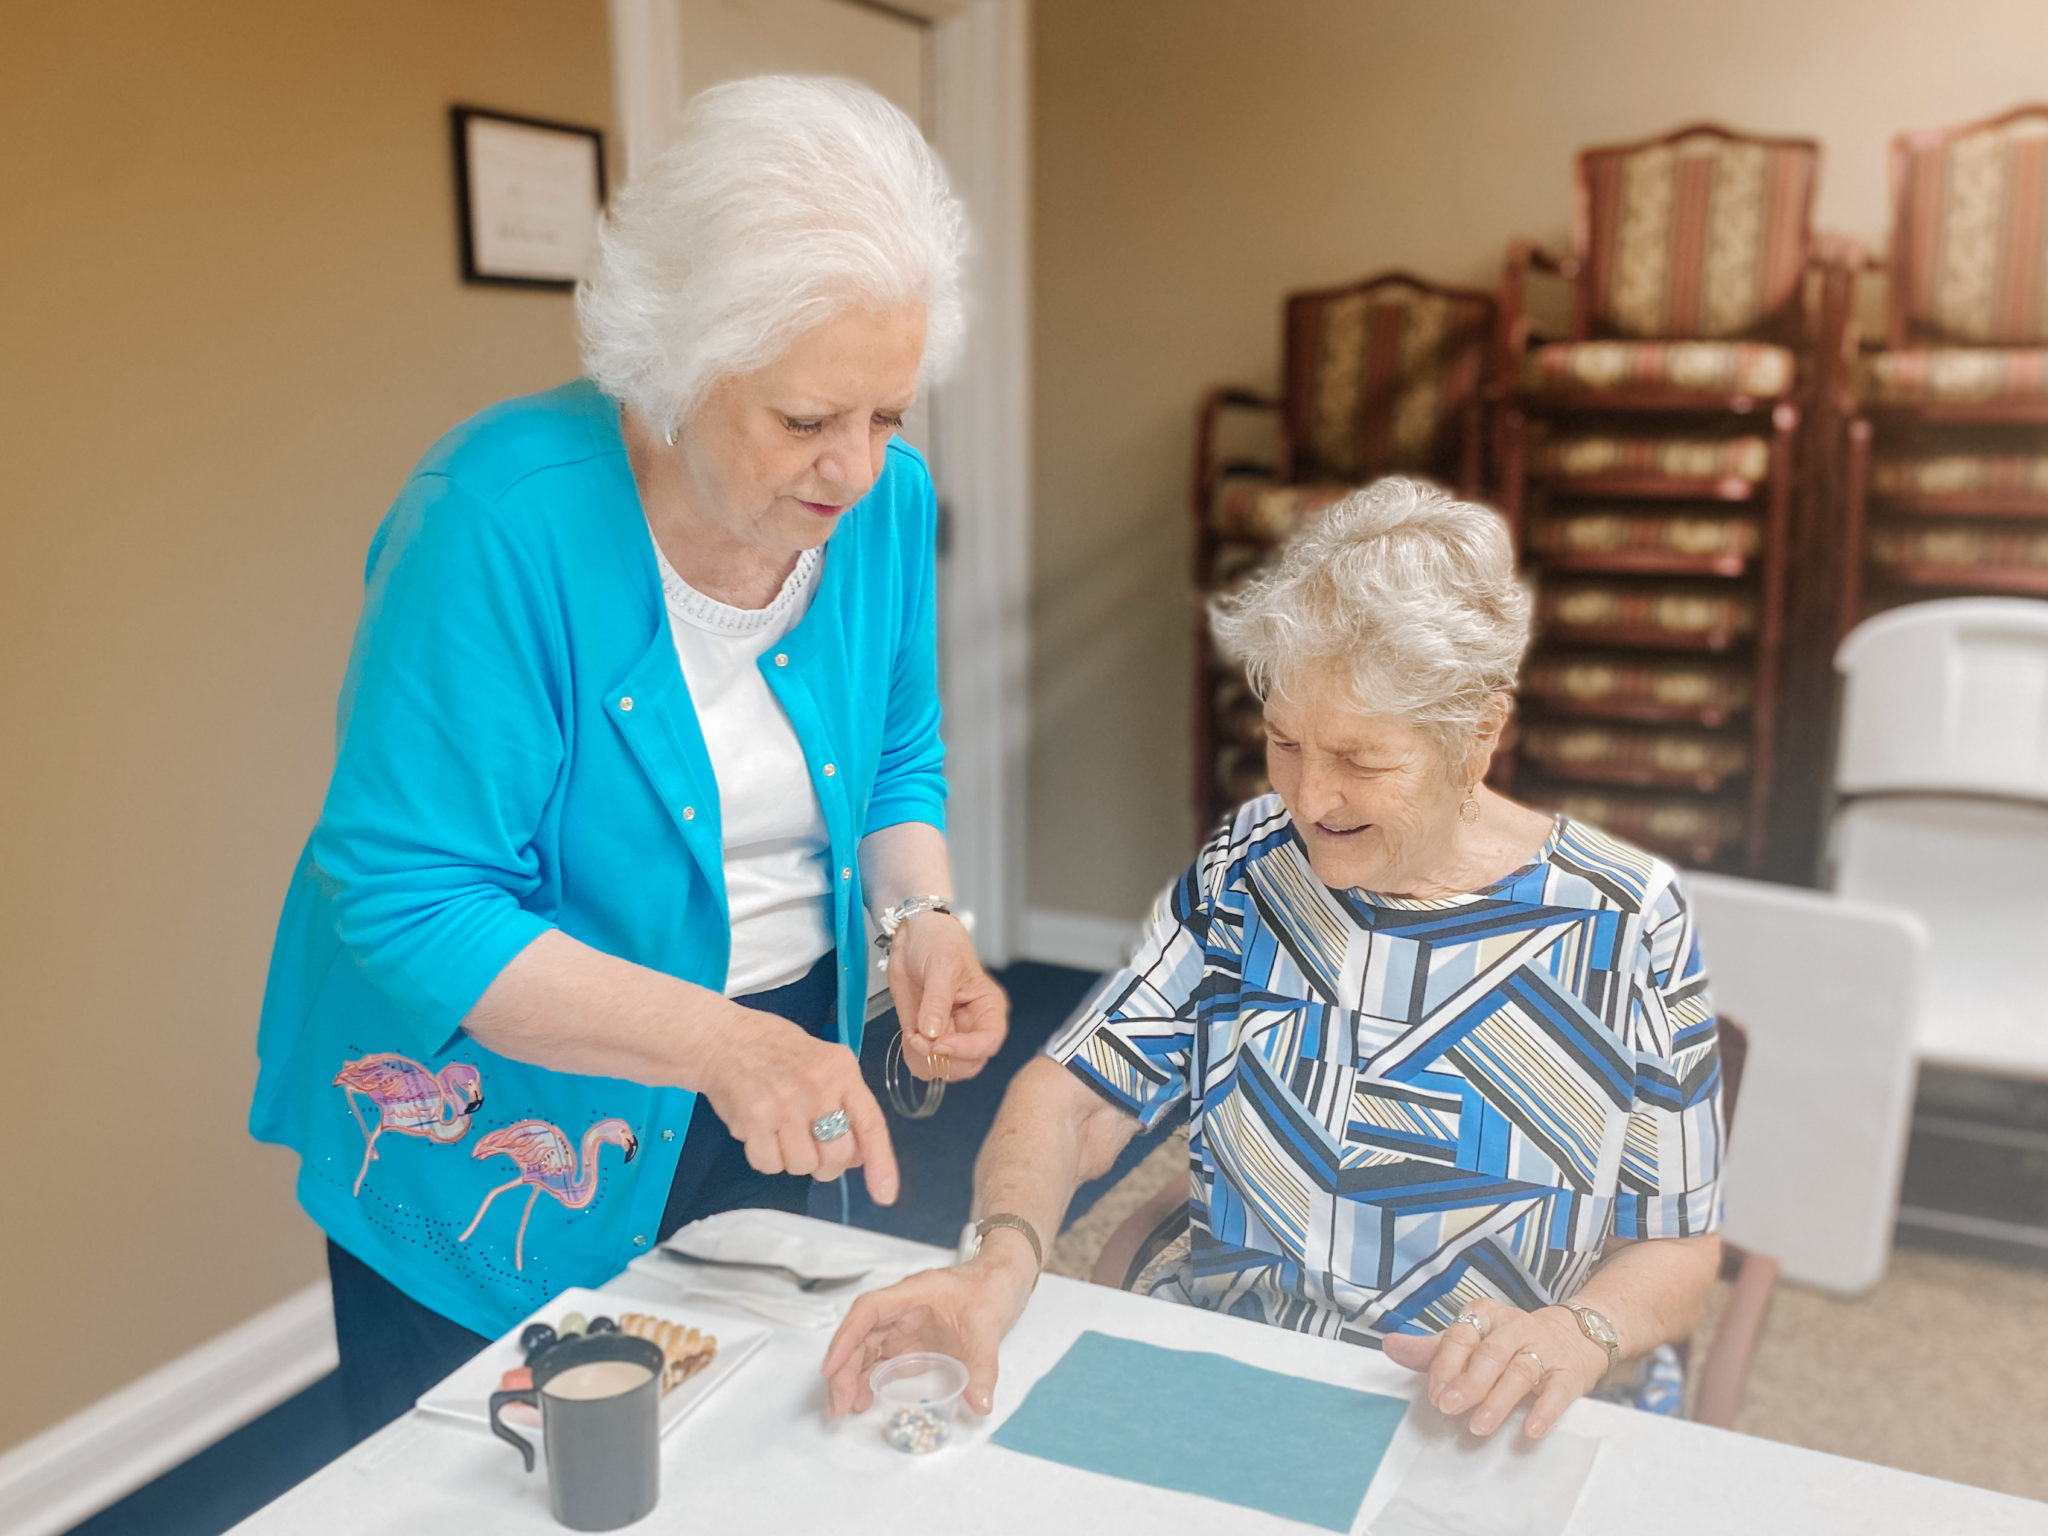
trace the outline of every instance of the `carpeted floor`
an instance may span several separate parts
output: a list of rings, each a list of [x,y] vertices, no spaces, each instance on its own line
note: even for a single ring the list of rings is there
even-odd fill
[[[2048,1271],[1900,1247],[1896,1249],[1884,1280],[1864,1297],[1850,1300],[1802,1286],[1781,1285],[1753,1359],[1745,1402],[1735,1427],[1744,1433],[2040,1500],[2048,1500]]]
[[[1780,1287],[1752,1362],[1745,1402],[1736,1427],[1742,1433],[2048,1501],[2048,1271],[1900,1247],[1883,1281],[1866,1296],[1852,1300],[1789,1283]],[[1124,1218],[1166,1185],[1187,1179],[1185,1143],[1177,1137],[1160,1145],[1060,1237],[1051,1269],[1085,1280],[1099,1251]],[[1703,1354],[1722,1297],[1716,1292],[1696,1337],[1695,1356]]]

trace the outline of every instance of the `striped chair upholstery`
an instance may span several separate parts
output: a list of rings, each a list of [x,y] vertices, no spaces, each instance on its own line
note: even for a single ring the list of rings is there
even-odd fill
[[[1600,779],[1641,787],[1690,788],[1709,793],[1719,790],[1730,779],[1749,770],[1751,748],[1746,740],[1685,731],[1647,730],[1578,723],[1547,723],[1529,726],[1522,741],[1526,759],[1540,768],[1558,771],[1579,779]]]
[[[1591,333],[1626,338],[1724,339],[1765,334],[1796,311],[1809,255],[1810,211],[1818,166],[1818,147],[1808,142],[1756,140],[1699,132],[1660,142],[1592,149],[1581,156],[1586,284]]]
[[[1749,594],[1687,588],[1654,588],[1598,581],[1553,581],[1541,586],[1536,607],[1538,626],[1562,637],[1619,644],[1690,646],[1719,649],[1755,631],[1756,609]]]
[[[1757,554],[1760,534],[1754,519],[1738,516],[1683,516],[1651,511],[1637,513],[1598,511],[1538,520],[1529,539],[1530,548],[1554,557],[1670,554],[1681,558],[1721,557],[1740,561]]]
[[[1982,496],[2048,498],[2048,455],[1952,453],[1919,457],[1903,456],[1879,460],[1872,468],[1871,487],[1885,496],[1912,499],[1934,497]]]
[[[1613,478],[1638,477],[1702,481],[1704,495],[1722,481],[1750,484],[1763,480],[1770,468],[1770,443],[1762,436],[1710,437],[1688,436],[1617,436],[1603,432],[1587,433],[1561,432],[1538,439],[1530,453],[1531,472],[1549,478],[1596,481]]]
[[[1523,697],[1569,711],[1685,721],[1716,726],[1751,704],[1753,684],[1745,670],[1686,662],[1660,662],[1597,656],[1540,657],[1525,670],[1522,681]]]
[[[1900,348],[1877,353],[1861,361],[1860,387],[1864,399],[1883,405],[1925,405],[1986,403],[2023,399],[2048,399],[2048,348]]]
[[[1583,395],[1645,389],[1740,394],[1773,399],[1789,393],[1796,382],[1797,360],[1791,349],[1763,342],[1598,340],[1547,344],[1533,349],[1523,361],[1521,384],[1530,393],[1540,395]]]
[[[1291,480],[1357,484],[1396,471],[1445,477],[1452,434],[1480,391],[1493,322],[1492,303],[1483,297],[1434,292],[1396,275],[1345,288],[1292,295],[1287,311],[1287,429],[1293,455]]]
[[[1210,517],[1213,530],[1224,539],[1260,542],[1279,542],[1357,487],[1347,484],[1277,484],[1269,479],[1240,475],[1219,478],[1211,502]]]
[[[1961,527],[1883,527],[1871,534],[1871,557],[1881,567],[1914,569],[1931,581],[1945,573],[1953,576],[1958,586],[1985,585],[1987,572],[2011,572],[2016,580],[2048,578],[2048,533],[2031,526],[2019,528],[1965,526]]]
[[[1963,131],[1941,130],[1902,136],[1895,146],[1894,276],[1907,340],[1998,347],[2048,345],[2048,239],[2043,238],[2044,219],[2048,219],[2048,112],[2035,110]]]

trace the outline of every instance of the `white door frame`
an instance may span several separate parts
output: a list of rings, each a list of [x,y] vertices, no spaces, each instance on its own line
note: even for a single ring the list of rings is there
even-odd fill
[[[988,964],[1006,964],[1020,949],[1024,910],[1024,782],[1028,648],[1028,541],[1030,496],[1028,0],[891,0],[888,7],[930,20],[932,136],[974,224],[975,247],[970,266],[971,335],[956,374],[933,394],[937,494],[949,513],[948,577],[942,587],[950,839],[959,898],[976,914],[976,943]],[[683,104],[680,63],[685,45],[673,0],[610,0],[615,108],[626,179],[666,142]]]

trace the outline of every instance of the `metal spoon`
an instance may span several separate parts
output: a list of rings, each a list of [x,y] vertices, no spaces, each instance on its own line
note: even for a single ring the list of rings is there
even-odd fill
[[[867,1268],[853,1273],[833,1275],[808,1275],[786,1266],[772,1263],[707,1257],[664,1246],[656,1250],[665,1258],[673,1262],[693,1266],[728,1268],[778,1274],[795,1283],[798,1289],[806,1293],[837,1290],[865,1279],[873,1271]]]

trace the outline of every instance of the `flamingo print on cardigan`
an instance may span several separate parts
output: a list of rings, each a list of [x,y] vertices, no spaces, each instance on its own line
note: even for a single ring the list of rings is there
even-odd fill
[[[454,1062],[435,1073],[417,1061],[394,1053],[378,1053],[344,1063],[333,1084],[343,1088],[366,1141],[365,1155],[352,1191],[358,1197],[370,1163],[378,1159],[375,1142],[386,1131],[428,1139],[443,1144],[459,1142],[469,1132],[472,1117],[482,1105],[481,1074],[474,1066]],[[366,1122],[356,1096],[360,1094],[378,1108],[378,1119],[374,1128]]]
[[[568,1209],[582,1209],[590,1203],[597,1189],[600,1149],[606,1142],[623,1148],[625,1162],[631,1162],[637,1153],[638,1141],[626,1121],[613,1117],[594,1122],[582,1136],[580,1178],[577,1151],[559,1126],[537,1119],[524,1120],[484,1135],[473,1149],[472,1158],[481,1159],[499,1155],[509,1156],[520,1170],[519,1176],[489,1191],[459,1241],[467,1242],[493,1201],[501,1194],[524,1183],[533,1186],[519,1226],[515,1249],[515,1269],[523,1273],[523,1239],[537,1195],[545,1190]]]

